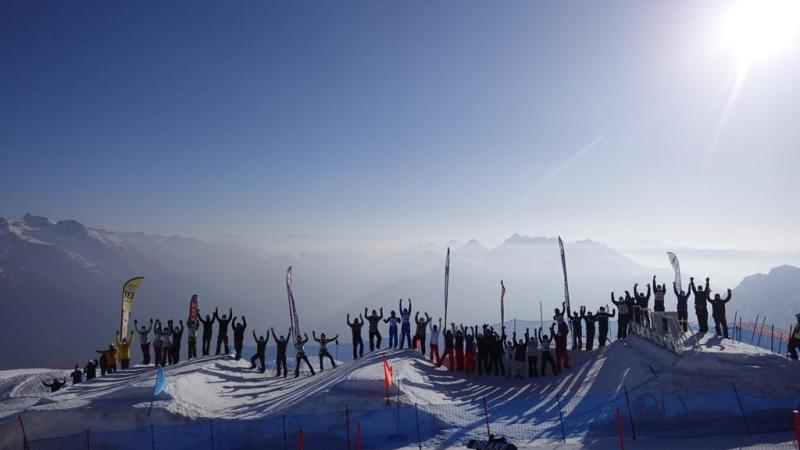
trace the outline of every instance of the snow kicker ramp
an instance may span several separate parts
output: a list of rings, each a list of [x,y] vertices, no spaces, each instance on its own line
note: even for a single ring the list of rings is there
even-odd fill
[[[700,339],[698,346],[679,358],[641,339],[633,337],[593,352],[571,352],[572,368],[560,375],[521,380],[493,376],[465,375],[432,366],[415,352],[396,350],[372,353],[362,359],[310,376],[286,379],[248,370],[249,362],[216,357],[187,361],[167,369],[168,388],[154,400],[152,416],[147,416],[155,374],[153,367],[138,367],[41,397],[35,405],[30,406],[32,385],[27,385],[26,400],[3,410],[12,420],[15,406],[21,411],[32,448],[143,448],[192,448],[236,449],[293,446],[301,428],[308,448],[330,448],[355,442],[359,427],[364,448],[395,448],[423,442],[429,447],[447,447],[490,432],[520,440],[559,439],[563,437],[602,438],[615,434],[614,419],[617,407],[624,413],[626,432],[655,437],[679,437],[783,431],[791,428],[790,410],[799,406],[796,396],[800,389],[799,365],[753,346],[709,337]],[[0,427],[0,449],[19,440],[18,425],[11,421]],[[386,402],[383,380],[383,355],[394,368],[395,383]],[[11,404],[16,397],[9,393],[2,401]]]

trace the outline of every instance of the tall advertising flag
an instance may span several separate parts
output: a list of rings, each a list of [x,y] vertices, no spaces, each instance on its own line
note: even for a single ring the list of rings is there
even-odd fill
[[[504,284],[502,279],[500,283],[501,285],[501,296],[500,301],[501,323],[501,335],[503,329],[505,325],[504,316],[504,298],[506,291]]]
[[[288,298],[290,316],[290,320],[292,327],[292,334],[297,337],[300,336],[299,321],[292,289],[292,268],[293,267],[289,266],[286,273],[286,282]]]
[[[667,252],[668,257],[671,264],[675,273],[675,277],[674,284],[676,285],[676,289],[680,292],[682,289],[682,285],[680,269],[679,261],[676,255],[672,252]]]
[[[143,277],[134,277],[126,282],[123,287],[122,296],[120,331],[120,336],[127,336],[129,319],[130,313],[132,312],[133,304],[136,294],[143,280]]]
[[[570,307],[570,303],[567,272],[566,264],[564,246],[562,240],[559,235],[558,239],[560,250],[561,260],[564,279],[565,301],[565,305],[566,313],[567,317],[571,317]]]
[[[450,252],[450,248],[447,246],[447,253],[445,267],[444,292],[444,322],[446,327],[447,321],[448,301],[449,279]]]

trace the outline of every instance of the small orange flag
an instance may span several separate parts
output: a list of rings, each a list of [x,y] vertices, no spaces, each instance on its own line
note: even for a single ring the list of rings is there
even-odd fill
[[[389,364],[387,360],[385,354],[384,357],[384,362],[385,384],[385,388],[387,391],[391,388],[392,382],[392,368]]]

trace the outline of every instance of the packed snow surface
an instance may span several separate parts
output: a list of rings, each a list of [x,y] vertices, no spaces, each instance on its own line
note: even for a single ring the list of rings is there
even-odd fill
[[[570,414],[569,398],[591,394],[614,395],[626,387],[636,387],[638,393],[671,393],[710,392],[727,389],[734,383],[740,392],[771,397],[796,396],[800,391],[800,365],[757,347],[709,336],[700,339],[697,346],[680,358],[634,336],[593,352],[571,352],[572,368],[559,376],[520,380],[494,376],[467,375],[434,366],[412,350],[383,350],[312,376],[303,370],[297,379],[293,378],[294,361],[290,359],[290,378],[276,378],[272,369],[265,374],[249,369],[249,360],[236,361],[229,357],[206,357],[181,363],[166,369],[168,383],[165,392],[156,397],[151,418],[147,416],[156,372],[153,367],[138,366],[49,394],[41,382],[67,372],[41,369],[0,371],[0,420],[11,421],[19,414],[23,415],[28,436],[32,439],[70,434],[89,428],[94,431],[131,429],[152,423],[159,424],[183,423],[203,419],[254,419],[277,415],[313,414],[340,411],[345,403],[353,410],[379,409],[385,405],[383,357],[387,357],[400,384],[400,401],[428,405],[455,405],[484,398],[500,409],[505,401],[529,400],[532,404],[549,401],[555,396],[566,399],[564,415]],[[4,447],[8,433],[0,433],[0,448]]]

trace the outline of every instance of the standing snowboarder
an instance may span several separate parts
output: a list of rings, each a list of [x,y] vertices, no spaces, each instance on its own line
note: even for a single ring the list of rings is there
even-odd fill
[[[281,377],[281,371],[283,371],[283,377],[286,378],[288,373],[287,364],[287,358],[286,353],[289,340],[290,341],[293,329],[289,328],[285,339],[282,334],[279,338],[274,332],[274,328],[270,328],[273,338],[276,343],[276,377]]]
[[[215,320],[213,317],[207,314],[204,319],[198,315],[198,317],[203,326],[202,341],[202,356],[208,356],[210,351],[212,335],[213,335],[213,324]]]
[[[418,346],[423,357],[425,356],[426,337],[428,325],[431,321],[430,316],[426,313],[424,313],[425,317],[424,319],[419,319],[419,310],[415,314],[415,326],[416,324],[415,334],[412,343],[412,348],[417,348]]]
[[[537,364],[537,359],[538,347],[539,341],[536,335],[536,331],[534,331],[534,336],[532,337],[530,336],[530,332],[528,328],[526,328],[525,336],[526,344],[526,355],[528,366],[528,374],[529,378],[538,377]]]
[[[616,305],[619,311],[617,340],[621,340],[627,338],[627,330],[629,318],[629,313],[628,304],[626,301],[626,299],[620,296],[618,302],[615,298],[614,292],[611,292],[611,302]]]
[[[325,333],[321,333],[320,337],[316,338],[315,331],[312,330],[312,337],[319,345],[319,354],[318,352],[320,371],[323,371],[324,368],[323,363],[324,358],[328,358],[333,368],[337,367],[334,359],[327,349],[327,344],[331,342],[335,342],[338,346],[338,334],[332,338],[328,339]]]
[[[708,302],[712,304],[712,314],[715,324],[715,331],[717,336],[721,336],[728,339],[728,329],[726,317],[726,304],[730,301],[732,293],[731,289],[728,289],[726,297],[723,300],[718,293],[714,295],[714,298],[708,298]],[[710,291],[706,294],[710,297]]]
[[[552,338],[547,335],[544,335],[541,326],[538,330],[538,338],[541,345],[541,376],[545,376],[546,366],[548,363],[551,367],[553,375],[555,376],[559,375],[559,370],[551,353],[550,348]],[[551,333],[554,329],[551,325]]]
[[[677,313],[679,322],[685,334],[688,330],[688,300],[690,293],[685,292],[682,288],[679,292],[677,285],[673,281],[673,290],[677,298]]]
[[[245,316],[242,316],[242,323],[237,323],[237,317],[233,317],[232,322],[232,326],[234,334],[234,338],[235,360],[240,360],[243,347],[244,338],[244,334],[247,324]]]
[[[260,363],[260,372],[264,373],[266,369],[265,362],[266,347],[269,340],[269,332],[264,336],[257,337],[255,330],[252,331],[254,340],[255,340],[257,349],[255,354],[251,358],[251,369],[256,368],[256,361],[258,360]]]
[[[363,356],[363,348],[364,350],[363,340],[361,332],[364,322],[363,316],[359,314],[358,318],[354,318],[352,322],[350,320],[350,315],[348,312],[346,320],[348,326],[350,327],[352,336],[353,358],[355,360]]]
[[[296,379],[299,375],[300,367],[300,363],[304,361],[308,367],[311,372],[311,376],[315,374],[314,370],[308,359],[304,349],[304,345],[308,342],[308,337],[305,333],[304,336],[305,337],[297,336],[295,340],[295,356],[296,360],[295,377]]]
[[[797,322],[795,325],[789,338],[787,349],[789,354],[790,359],[798,360],[798,354],[797,350],[800,345],[800,313],[796,315]]]
[[[429,323],[431,333],[430,338],[429,349],[430,361],[437,364],[440,357],[439,349],[439,345],[438,345],[441,326],[442,324],[441,317],[438,320],[438,326],[434,324],[433,325]]]
[[[154,340],[153,344],[154,354],[154,363],[156,367],[161,366],[162,349],[163,345],[162,332],[162,327],[161,323],[159,319],[156,319],[154,327]]]
[[[707,276],[704,290],[702,286],[698,288],[695,286],[693,276],[690,280],[689,289],[694,295],[694,303],[696,315],[698,320],[699,332],[704,333],[708,331],[708,314],[707,305],[710,282],[710,280]]]
[[[131,331],[128,337],[123,337],[120,340],[120,336],[119,332],[116,333],[115,342],[122,370],[128,369],[129,367],[131,352],[131,347],[135,335],[135,331]]]
[[[138,324],[136,320],[134,320],[134,328],[138,334],[140,339],[140,345],[143,357],[142,365],[150,365],[150,350],[149,333],[152,331],[154,322],[151,317],[149,328],[144,326],[138,327]]]
[[[635,315],[635,320],[637,324],[645,326],[648,328],[650,327],[650,318],[648,309],[651,292],[651,286],[647,284],[647,293],[645,294],[638,292],[638,283],[634,285],[634,297],[635,305],[639,307],[634,309]]]
[[[573,312],[573,316],[570,318],[572,326],[573,342],[572,349],[573,351],[577,350],[578,351],[582,350],[583,346],[582,335],[582,323],[583,317],[581,314],[585,311],[585,307],[581,307],[580,312],[576,311]],[[588,341],[588,335],[587,338]]]
[[[188,340],[188,359],[190,360],[197,357],[197,349],[196,347],[197,335],[200,325],[200,320],[188,318],[187,321],[187,327],[189,331]]]
[[[656,281],[656,275],[653,276],[652,284],[654,296],[654,306],[653,310],[656,312],[665,312],[665,304],[666,284],[658,285]]]
[[[179,326],[172,326],[172,363],[177,364],[180,360],[180,351],[182,342],[182,338],[185,328],[182,319],[179,322]]]
[[[227,333],[228,331],[228,326],[233,316],[231,307],[228,315],[224,315],[220,318],[218,314],[218,308],[215,308],[214,319],[219,323],[216,351],[216,355],[220,355],[224,343],[224,354],[226,355],[230,353]]]
[[[608,335],[608,319],[615,317],[616,311],[613,309],[611,314],[607,314],[607,306],[605,307],[600,307],[599,311],[596,315],[599,326],[598,343],[598,347],[604,347],[607,341]]]
[[[398,344],[398,324],[400,320],[396,315],[394,310],[390,311],[390,316],[384,319],[384,323],[389,323],[389,341],[388,348],[397,348]]]
[[[587,312],[585,306],[580,307],[581,317],[586,323],[586,344],[585,348],[587,352],[593,350],[594,341],[595,333],[595,322],[599,319],[595,316],[593,316],[591,311]]]
[[[412,348],[411,338],[410,331],[410,321],[412,309],[411,300],[409,297],[408,302],[408,309],[403,309],[403,301],[401,298],[399,301],[399,311],[401,318],[401,330],[400,343],[399,348],[403,348],[404,345],[408,345],[409,348]]]
[[[379,316],[373,308],[371,316],[367,314],[367,309],[365,306],[364,311],[364,316],[369,323],[368,336],[369,337],[370,351],[374,351],[376,348],[380,349],[382,338],[378,327],[380,322],[383,318],[383,307],[380,308],[380,314]]]

